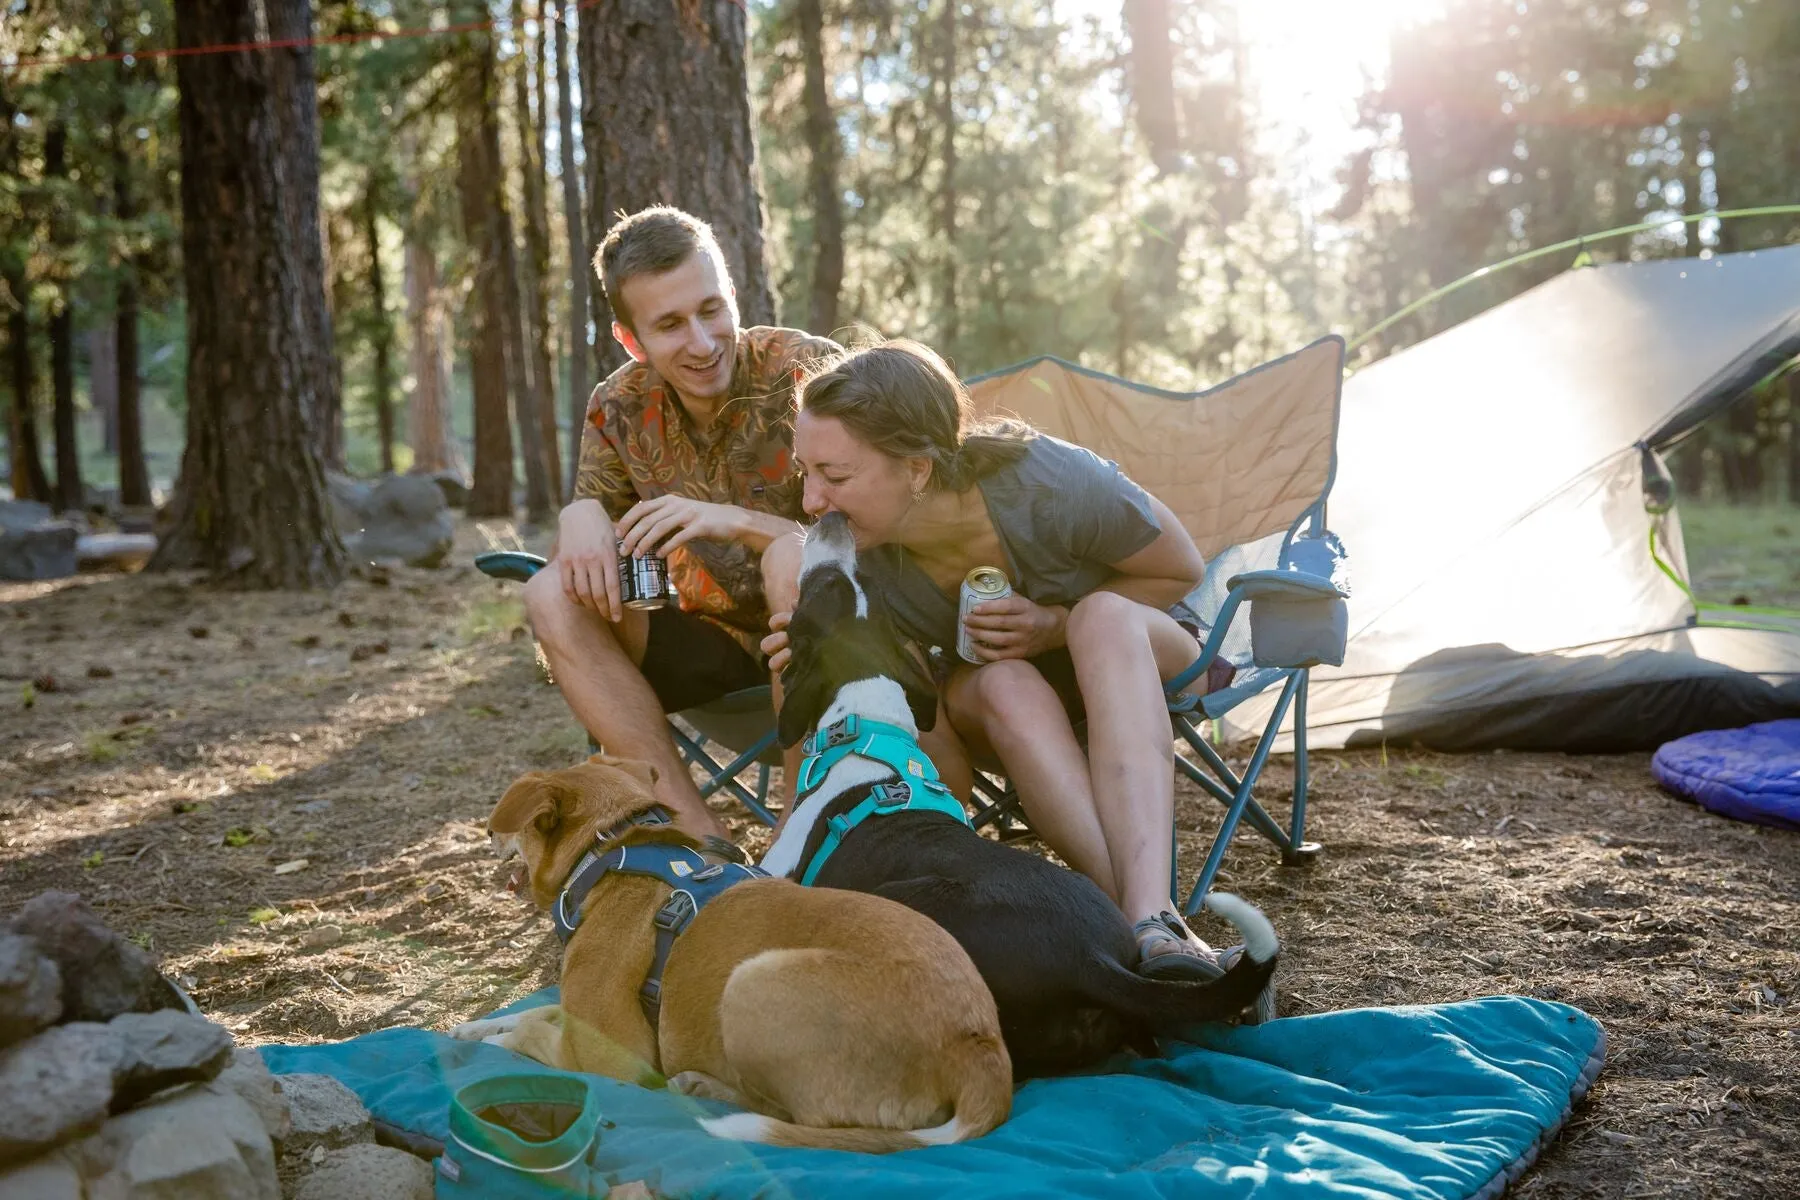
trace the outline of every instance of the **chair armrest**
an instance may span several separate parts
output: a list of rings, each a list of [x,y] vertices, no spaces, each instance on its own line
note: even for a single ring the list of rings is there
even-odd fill
[[[491,551],[475,555],[474,564],[482,573],[494,578],[516,582],[526,582],[547,564],[547,560],[538,555],[520,551]]]
[[[1268,596],[1285,596],[1293,598],[1347,598],[1348,593],[1328,578],[1293,569],[1245,572],[1233,577],[1227,583],[1228,591],[1240,593],[1243,599],[1250,600]]]

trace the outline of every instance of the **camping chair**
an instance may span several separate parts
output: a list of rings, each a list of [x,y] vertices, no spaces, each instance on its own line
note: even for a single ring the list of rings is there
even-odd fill
[[[698,789],[703,800],[723,790],[739,801],[759,822],[773,826],[776,818],[767,807],[771,767],[781,764],[770,687],[764,686],[738,690],[703,705],[669,717],[670,734],[686,762],[701,767],[706,776]],[[528,581],[547,561],[538,555],[517,551],[492,551],[475,556],[476,567],[489,577],[517,582]],[[757,766],[755,791],[744,786],[737,776],[753,765]],[[713,756],[715,750],[732,756],[722,762]]]
[[[1225,807],[1224,819],[1182,911],[1191,917],[1210,890],[1232,838],[1243,820],[1277,847],[1285,865],[1305,865],[1321,851],[1304,837],[1308,772],[1305,732],[1308,669],[1322,663],[1342,665],[1348,631],[1343,548],[1325,526],[1326,501],[1335,472],[1337,419],[1345,353],[1342,338],[1329,337],[1203,393],[1185,394],[1148,388],[1046,356],[972,380],[967,384],[979,412],[1008,414],[1118,462],[1125,473],[1170,507],[1209,562],[1206,582],[1188,601],[1205,623],[1203,648],[1197,662],[1166,684],[1172,728],[1195,756],[1176,753],[1176,768]],[[1255,789],[1290,713],[1294,773],[1289,828],[1285,831],[1256,798]],[[1016,792],[1001,779],[977,774],[975,823],[1009,837],[1027,830]],[[1258,738],[1243,773],[1234,771],[1204,734],[1207,721]],[[1199,699],[1182,694],[1220,656],[1239,668],[1231,685]],[[1179,896],[1178,853],[1171,861],[1171,893]],[[1281,684],[1272,702],[1262,695]]]

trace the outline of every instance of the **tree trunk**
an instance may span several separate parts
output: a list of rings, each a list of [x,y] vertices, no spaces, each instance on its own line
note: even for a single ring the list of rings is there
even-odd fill
[[[329,517],[321,425],[331,408],[318,389],[329,386],[330,331],[319,324],[325,286],[316,229],[316,140],[288,136],[299,123],[312,128],[313,77],[310,51],[188,53],[177,58],[184,274],[187,309],[187,436],[170,531],[149,563],[152,570],[202,566],[251,588],[330,586],[342,578],[346,554]],[[183,49],[259,41],[256,0],[190,0],[175,7],[177,45]],[[262,0],[271,37],[311,27],[307,0]]]
[[[64,511],[85,509],[85,497],[81,477],[74,389],[72,296],[66,282],[59,284],[55,307],[47,320],[51,353],[54,447],[57,473],[55,494],[57,507]],[[46,130],[44,146],[44,168],[46,179],[67,180],[67,129],[61,120],[53,120]],[[52,251],[60,256],[68,249],[70,241],[66,204],[54,201],[48,221]]]
[[[9,427],[12,459],[12,488],[16,498],[50,502],[55,498],[42,460],[33,393],[33,364],[30,346],[29,291],[22,265],[8,263],[4,280],[9,294],[8,334],[12,398]]]
[[[957,68],[957,10],[961,0],[944,0],[940,26],[941,89],[938,114],[943,148],[942,175],[939,197],[939,226],[943,241],[942,286],[939,350],[948,356],[954,355],[960,332],[957,292],[958,263],[957,246],[957,210],[956,174],[957,170],[955,87]]]
[[[504,164],[500,147],[498,121],[491,108],[482,114],[483,135],[487,148],[487,159],[497,167],[490,179],[498,238],[502,333],[505,355],[507,385],[512,397],[513,413],[525,475],[527,522],[534,525],[544,524],[551,515],[551,488],[547,477],[538,402],[533,384],[519,280],[519,263],[510,211],[506,208]]]
[[[809,329],[823,336],[837,329],[844,262],[842,199],[838,176],[841,153],[840,138],[830,104],[823,44],[823,0],[798,0],[798,19],[804,63],[804,97],[814,215],[813,230],[814,256]]]
[[[615,0],[602,7],[581,8],[578,44],[584,143],[587,149],[587,208],[593,219],[589,242],[597,245],[618,214],[660,203],[676,205],[711,224],[736,290],[742,325],[768,324],[776,318],[763,257],[762,214],[746,72],[746,8],[736,0]],[[593,289],[598,338],[604,343],[612,319],[601,288]]]
[[[569,427],[564,495],[572,496],[589,388],[588,362],[590,353],[588,345],[590,254],[586,237],[582,194],[576,163],[576,129],[573,117],[573,79],[567,41],[568,0],[560,0],[556,15],[555,51],[558,85],[560,166],[570,275],[568,346],[568,405]]]
[[[372,177],[365,193],[364,216],[365,236],[368,246],[370,267],[369,284],[374,313],[370,339],[373,356],[373,398],[376,412],[382,472],[394,473],[394,418],[391,395],[392,389],[391,364],[392,326],[385,303],[385,290],[381,259],[378,223],[378,181]]]
[[[89,371],[89,405],[99,418],[103,453],[116,456],[118,449],[117,370],[117,326],[103,322],[84,332]]]
[[[426,473],[461,468],[452,437],[449,402],[450,392],[446,362],[436,260],[429,245],[415,231],[408,231],[404,279],[411,344],[409,365],[414,384],[408,404],[408,437],[413,453],[412,471]]]
[[[115,300],[115,387],[119,469],[119,499],[122,506],[147,507],[153,503],[143,436],[139,366],[139,306],[136,263],[127,250],[118,265],[119,275]],[[123,230],[138,217],[131,173],[130,145],[134,141],[129,130],[125,97],[133,69],[118,61],[112,135],[115,216]],[[107,52],[118,53],[119,18],[108,20]]]
[[[1160,173],[1176,169],[1180,161],[1180,141],[1173,78],[1173,48],[1171,40],[1170,0],[1124,0],[1124,21],[1131,42],[1129,65],[1131,96],[1139,127],[1147,143],[1149,155]]]
[[[499,165],[496,152],[492,157],[486,133],[492,127],[492,48],[488,35],[478,33],[467,44],[463,102],[458,107],[458,190],[471,276],[467,310],[471,351],[471,372],[474,397],[474,446],[471,488],[465,511],[472,517],[511,517],[513,513],[513,448],[508,406],[508,377],[506,339],[507,312],[502,274],[509,269],[510,257],[502,252],[507,237],[499,206]]]
[[[276,118],[280,123],[282,146],[292,147],[293,173],[290,178],[298,199],[288,207],[292,236],[306,276],[328,280],[326,230],[319,199],[320,139],[314,54],[310,42],[313,32],[311,5],[297,0],[264,0],[269,40],[295,42],[295,46],[267,51],[276,95]],[[310,388],[325,419],[316,423],[328,464],[341,469],[344,462],[344,445],[341,366],[336,356],[328,289],[321,287],[316,294],[304,297],[303,317],[311,332],[305,368],[312,377]]]
[[[513,0],[515,38],[519,46],[514,75],[515,114],[521,154],[519,166],[522,180],[524,239],[521,279],[527,360],[530,369],[533,403],[547,483],[552,502],[559,493],[561,477],[548,294],[550,266],[545,167],[540,130],[541,116],[534,122],[531,101],[531,55],[527,53],[524,0]]]

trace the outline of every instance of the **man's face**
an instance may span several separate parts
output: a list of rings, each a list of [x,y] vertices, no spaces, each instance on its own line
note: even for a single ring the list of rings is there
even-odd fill
[[[697,251],[676,267],[661,274],[635,274],[620,285],[621,301],[633,319],[630,330],[615,322],[614,335],[635,359],[646,363],[685,398],[713,402],[728,396],[734,367],[738,317],[734,292],[726,275],[707,252]]]

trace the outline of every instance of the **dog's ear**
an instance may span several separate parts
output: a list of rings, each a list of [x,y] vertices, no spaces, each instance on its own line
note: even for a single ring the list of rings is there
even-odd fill
[[[642,760],[616,757],[603,752],[590,756],[589,762],[613,767],[640,780],[648,787],[653,788],[661,776],[659,771],[651,764]]]
[[[802,741],[824,710],[826,703],[824,674],[818,669],[816,645],[809,639],[791,643],[793,656],[781,675],[783,694],[777,729],[778,740],[783,748],[790,748]]]
[[[531,772],[514,782],[503,796],[490,819],[489,831],[503,835],[514,834],[530,826],[547,839],[561,823],[567,789],[550,775],[542,772]]]

